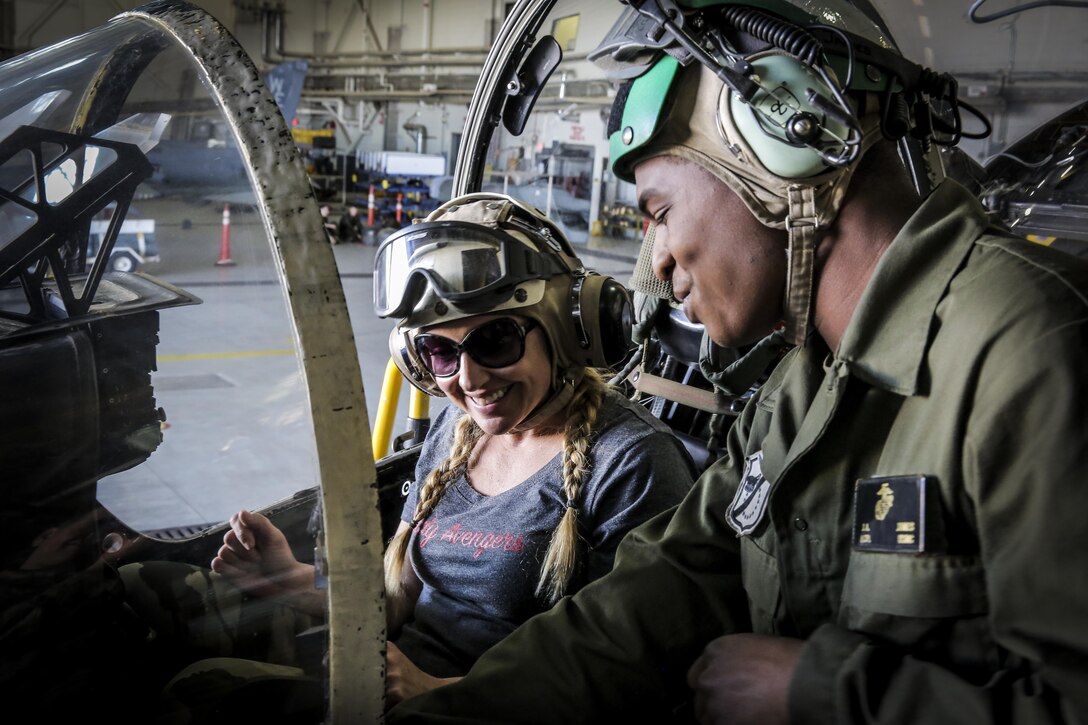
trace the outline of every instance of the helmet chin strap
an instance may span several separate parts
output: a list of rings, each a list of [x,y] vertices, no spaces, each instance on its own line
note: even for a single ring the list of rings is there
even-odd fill
[[[714,385],[716,389],[729,396],[738,397],[744,395],[768,369],[773,361],[781,355],[782,351],[790,346],[784,339],[784,330],[775,330],[758,342],[745,354],[731,363],[725,364],[719,358],[720,347],[715,344],[704,331],[700,347],[699,367],[704,377]]]
[[[804,345],[812,331],[812,312],[814,293],[814,274],[816,250],[817,214],[814,189],[810,186],[790,185],[787,192],[788,210],[786,225],[788,233],[787,263],[788,267],[784,304],[785,320],[785,338],[787,343],[798,346]]]
[[[753,385],[785,347],[805,345],[814,328],[812,324],[816,246],[818,219],[814,187],[803,185],[790,185],[787,190],[788,214],[785,225],[788,232],[787,263],[787,277],[784,301],[785,324],[784,329],[773,332],[760,341],[742,357],[726,367],[721,367],[715,358],[713,344],[705,333],[701,346],[699,364],[701,372],[718,389],[735,396],[741,395]]]
[[[573,398],[578,385],[584,376],[584,369],[572,369],[565,370],[550,396],[533,410],[524,420],[512,428],[511,432],[525,432],[548,422],[569,405]]]

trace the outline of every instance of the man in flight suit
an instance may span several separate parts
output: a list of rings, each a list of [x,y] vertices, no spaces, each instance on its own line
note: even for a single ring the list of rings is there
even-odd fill
[[[878,70],[867,74],[858,57],[881,44],[882,23],[843,0],[816,19],[791,0],[746,0],[700,5],[701,17],[686,15],[682,28],[720,32],[642,60],[648,68],[618,94],[611,158],[618,177],[635,180],[640,205],[656,226],[652,267],[690,317],[720,346],[750,346],[784,321],[783,336],[793,345],[729,431],[726,456],[712,466],[681,505],[627,535],[612,573],[528,623],[484,656],[463,681],[398,705],[387,722],[608,722],[853,723],[1088,723],[1088,445],[1088,271],[1083,261],[992,229],[975,197],[949,179],[928,190],[908,173],[891,139],[927,134],[922,106],[866,84],[894,72],[907,100],[954,99],[955,87],[931,73],[913,74],[884,53],[866,60]],[[841,37],[811,27],[836,16],[855,40],[852,72],[829,50]],[[936,124],[924,142],[955,141],[956,123]],[[680,23],[655,34],[643,28],[625,38],[665,37]],[[828,45],[810,55],[803,29]]]

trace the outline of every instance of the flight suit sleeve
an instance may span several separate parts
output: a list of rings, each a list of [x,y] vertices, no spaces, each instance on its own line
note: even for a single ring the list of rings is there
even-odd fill
[[[831,624],[823,625],[808,638],[790,687],[790,710],[792,723],[1027,723],[1034,724],[1088,722],[1088,549],[1088,527],[1083,519],[1088,508],[1088,446],[1084,446],[1088,409],[1088,324],[1083,317],[1056,329],[1039,329],[1021,324],[995,342],[981,366],[965,431],[963,473],[975,515],[988,609],[980,636],[992,636],[996,660],[985,671],[959,672],[927,659],[923,653],[909,652]]]
[[[676,510],[664,512],[629,533],[619,545],[614,571],[519,627],[514,633],[483,655],[463,680],[403,702],[388,713],[387,723],[540,723],[605,721],[668,722],[689,695],[685,674],[708,640],[720,635],[750,629],[746,598],[742,589],[737,535],[725,524],[724,512],[736,487],[738,472],[732,461],[745,459],[737,424],[730,435],[729,456],[713,465],[699,480]]]

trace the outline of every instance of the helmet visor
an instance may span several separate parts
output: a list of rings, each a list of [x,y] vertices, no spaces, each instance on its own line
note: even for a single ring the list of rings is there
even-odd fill
[[[407,317],[428,285],[444,300],[456,304],[490,293],[512,292],[517,284],[532,279],[546,279],[567,270],[554,254],[537,250],[517,238],[498,229],[462,222],[431,222],[414,225],[392,235],[380,247],[375,258],[374,291],[375,312],[380,317]],[[490,296],[490,302],[502,301]]]

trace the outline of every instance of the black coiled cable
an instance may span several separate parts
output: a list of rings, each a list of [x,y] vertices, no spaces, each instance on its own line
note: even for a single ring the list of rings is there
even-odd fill
[[[822,44],[808,31],[798,26],[749,7],[733,5],[722,9],[722,17],[732,26],[793,55],[809,66],[817,65],[822,53]]]
[[[955,81],[950,75],[938,72],[928,68],[922,68],[918,78],[917,85],[919,91],[928,95],[939,98],[943,98],[955,91]]]
[[[915,88],[907,92],[914,105],[913,114],[908,99],[892,91],[893,83],[889,84],[884,100],[881,126],[885,137],[892,139],[898,139],[910,132],[927,142],[931,139],[941,145],[956,145],[961,138],[985,138],[992,131],[989,122],[981,112],[958,99],[957,83],[952,76],[923,68]],[[789,53],[811,67],[817,67],[824,50],[820,41],[806,29],[787,21],[746,6],[731,5],[721,10],[721,18],[737,29]],[[962,129],[961,107],[979,119],[984,127],[983,132],[969,133]],[[933,115],[925,97],[948,103],[951,123]],[[933,139],[933,130],[948,134],[949,138]],[[848,63],[848,71],[852,71],[852,57]],[[914,119],[914,129],[910,127],[912,114]]]

